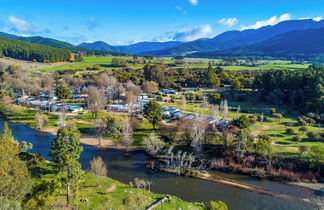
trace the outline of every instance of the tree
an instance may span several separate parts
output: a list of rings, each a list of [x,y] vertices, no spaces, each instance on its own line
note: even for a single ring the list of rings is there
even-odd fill
[[[53,180],[49,181],[45,180],[42,180],[42,182],[33,186],[31,193],[27,194],[26,198],[24,200],[24,208],[27,209],[42,209],[49,206],[57,193],[59,192],[60,184],[57,180]]]
[[[127,153],[129,150],[129,145],[130,147],[133,143],[133,136],[132,138],[133,132],[133,128],[132,128],[128,117],[126,117],[124,123],[122,127],[121,135],[123,140],[123,144],[127,147],[126,148]]]
[[[23,141],[19,143],[19,147],[20,151],[25,152],[28,150],[32,149],[33,148],[33,144],[25,141]]]
[[[312,146],[311,146],[308,152],[312,159],[316,164],[317,165],[319,164],[320,160],[322,160],[324,157],[324,149],[322,148],[318,145],[314,145]]]
[[[62,174],[64,184],[66,184],[66,196],[67,206],[69,206],[70,198],[71,186],[77,187],[78,182],[81,177],[81,168],[80,164],[78,160],[83,149],[83,148],[80,144],[80,134],[78,130],[74,127],[61,127],[58,131],[56,138],[52,141],[50,149],[50,154],[58,172],[60,177]]]
[[[207,203],[205,203],[205,208],[203,209],[210,210],[228,210],[228,208],[227,206],[224,202],[220,201],[214,202],[216,201],[211,201]]]
[[[144,81],[143,87],[143,91],[149,93],[156,93],[158,90],[158,84],[156,82],[152,81],[146,81],[145,83]]]
[[[58,99],[62,100],[66,100],[70,98],[71,96],[69,88],[68,88],[65,86],[62,85],[57,88],[57,93]]]
[[[221,83],[221,80],[220,79],[213,68],[211,64],[209,62],[209,66],[208,69],[206,73],[206,81],[209,86],[214,87],[219,87]]]
[[[19,157],[18,155],[20,152],[17,141],[12,137],[12,133],[7,124],[5,122],[3,132],[0,137],[0,202],[8,202],[9,207],[15,205],[19,201],[28,193],[30,189],[32,184],[32,180],[29,174],[27,166]]]
[[[107,176],[107,170],[106,165],[103,159],[99,156],[93,158],[90,163],[91,172],[95,174],[96,176],[96,182],[97,188],[99,185],[98,178]]]
[[[261,154],[265,154],[267,151],[269,155],[271,152],[271,141],[269,137],[270,136],[262,135],[257,137],[259,138],[258,139],[254,146],[255,150],[255,152]]]
[[[153,132],[149,134],[149,136],[144,138],[144,143],[146,150],[151,156],[155,157],[158,153],[163,147],[164,145],[163,141],[160,140],[157,135]]]
[[[103,108],[104,104],[103,96],[103,92],[97,88],[93,86],[91,87],[90,87],[85,91],[88,95],[88,106],[92,113],[94,117],[97,117],[101,109]]]
[[[203,117],[200,116],[193,119],[189,122],[188,132],[190,140],[190,146],[198,149],[202,142],[203,141],[206,129],[206,122],[203,118]]]
[[[130,106],[131,105],[137,101],[137,99],[141,92],[141,90],[140,86],[136,85],[131,81],[129,80],[126,84],[126,94],[127,102]]]
[[[153,126],[154,130],[155,129],[157,124],[161,121],[162,121],[162,109],[158,102],[154,101],[149,101],[149,103],[148,103],[144,106],[144,110],[143,111],[145,116],[150,122]]]
[[[244,115],[242,115],[238,118],[237,123],[239,128],[244,129],[249,127],[250,125],[250,120]]]
[[[221,95],[218,93],[212,93],[214,94],[209,94],[208,97],[208,102],[211,104],[215,105],[220,103],[221,99]]]
[[[299,157],[302,157],[303,154],[308,151],[308,147],[304,145],[300,145],[298,148],[299,153]]]
[[[48,125],[48,117],[45,115],[43,115],[38,112],[37,111],[35,115],[36,127],[39,131],[40,129],[41,131],[42,127]]]
[[[307,132],[308,131],[307,127],[303,126],[299,128],[299,131],[303,133]]]

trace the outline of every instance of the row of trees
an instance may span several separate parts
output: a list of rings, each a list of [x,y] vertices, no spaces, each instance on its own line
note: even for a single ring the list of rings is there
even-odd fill
[[[35,44],[33,44],[21,41],[3,37],[0,37],[0,57],[3,56],[9,57],[17,59],[33,61],[49,63],[67,61],[70,59],[70,52],[67,50],[46,46]]]

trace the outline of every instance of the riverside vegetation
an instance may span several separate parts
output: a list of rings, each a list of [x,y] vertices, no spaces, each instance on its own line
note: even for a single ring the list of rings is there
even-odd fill
[[[83,135],[92,136],[100,147],[107,141],[122,145],[126,152],[133,149],[145,149],[154,161],[148,166],[181,175],[199,177],[204,170],[218,170],[241,173],[262,178],[269,178],[281,181],[295,181],[318,182],[323,174],[323,125],[324,121],[323,104],[323,68],[319,66],[309,66],[307,71],[289,70],[230,71],[212,63],[204,64],[204,68],[195,67],[188,68],[160,63],[144,63],[145,58],[127,58],[137,62],[144,62],[136,68],[128,68],[128,64],[117,57],[98,67],[94,65],[87,70],[72,70],[68,67],[55,72],[24,71],[18,66],[1,65],[1,94],[0,113],[10,120],[26,123],[40,130],[48,128],[61,127],[52,145],[52,163],[41,162],[47,167],[53,163],[55,173],[42,176],[45,180],[57,172],[60,192],[50,192],[61,202],[64,191],[69,205],[96,205],[91,203],[79,204],[81,197],[68,192],[79,186],[82,172],[77,160],[82,149],[79,145],[79,131]],[[22,95],[38,96],[41,91],[49,95],[54,91],[58,97],[58,102],[82,105],[90,112],[67,117],[61,113],[50,112],[25,104],[13,105],[15,99]],[[143,111],[122,113],[114,112],[108,108],[110,103],[123,102],[133,105],[142,91],[153,99],[143,107]],[[162,105],[178,108],[195,117],[164,120]],[[129,199],[123,198],[124,202],[147,201],[143,206],[147,206],[160,196],[145,192],[149,198],[141,198],[134,196],[138,190],[132,190],[132,183],[125,194],[134,197]],[[180,206],[191,205],[198,208],[225,208],[222,203],[212,203],[203,205],[189,204],[176,199],[178,202],[169,205]],[[104,185],[103,191],[114,181],[105,178],[102,184],[87,172],[83,177],[96,187]],[[60,145],[70,145],[67,151],[74,151],[73,156],[67,156],[66,150],[61,150]],[[167,94],[158,90],[169,88],[181,94]],[[88,95],[86,100],[72,98],[73,94]],[[101,69],[103,65],[119,67],[105,70]],[[33,200],[27,205],[41,205]],[[219,123],[209,123],[208,118],[213,119]],[[149,188],[150,184],[144,183],[145,188]],[[92,172],[101,174],[97,169]],[[103,192],[99,195],[108,195]]]

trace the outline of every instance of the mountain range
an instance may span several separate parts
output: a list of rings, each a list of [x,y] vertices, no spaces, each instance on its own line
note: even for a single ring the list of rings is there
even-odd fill
[[[292,31],[277,35],[271,38],[261,42],[254,44],[241,46],[227,50],[220,50],[212,52],[200,52],[194,53],[189,56],[193,57],[203,57],[207,58],[222,57],[243,57],[260,56],[264,57],[285,58],[304,59],[309,60],[314,60],[314,58],[324,58],[324,27],[315,29],[299,30]]]
[[[324,20],[320,21],[315,21],[311,19],[306,19],[302,20],[294,20],[284,21],[272,26],[272,25],[267,26],[256,29],[250,29],[241,31],[237,30],[225,32],[212,38],[206,38],[188,42],[171,41],[167,42],[140,42],[135,44],[120,46],[113,46],[101,41],[90,43],[85,43],[75,46],[69,43],[53,39],[38,36],[32,37],[23,37],[0,32],[0,36],[2,36],[27,42],[65,49],[75,52],[84,51],[94,53],[105,53],[114,54],[123,53],[139,55],[156,56],[174,56],[183,55],[191,57],[203,57],[214,58],[218,57],[253,56],[277,56],[285,58],[298,57],[307,57],[317,55],[324,54],[324,33]]]

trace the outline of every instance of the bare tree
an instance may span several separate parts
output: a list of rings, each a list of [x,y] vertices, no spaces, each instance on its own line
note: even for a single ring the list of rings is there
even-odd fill
[[[187,103],[186,97],[184,95],[181,100],[181,105],[185,106]]]
[[[143,91],[149,93],[154,93],[158,91],[158,84],[156,82],[152,81],[146,81],[145,83],[144,81],[143,87]]]
[[[164,143],[158,137],[153,131],[152,133],[150,133],[148,137],[144,138],[144,144],[147,152],[153,157],[157,155],[159,151],[163,148]]]
[[[194,147],[199,149],[198,146],[200,146],[201,142],[203,141],[206,128],[206,121],[200,116],[198,116],[190,121],[188,132],[190,139],[191,143],[190,144],[191,147]]]
[[[98,118],[95,124],[96,124],[96,134],[98,141],[98,146],[101,147],[101,142],[103,134],[106,132],[107,124],[103,118],[99,118],[99,120]]]
[[[129,151],[129,147],[132,145],[133,141],[133,136],[132,138],[133,132],[133,128],[132,128],[128,117],[126,117],[123,125],[121,134],[123,141],[123,143],[126,147],[126,149],[127,153]]]
[[[125,89],[123,85],[124,84],[118,83],[116,83],[114,88],[115,94],[116,97],[119,102],[121,95],[123,95],[125,93]]]
[[[93,158],[90,163],[91,172],[95,174],[96,176],[96,186],[99,187],[99,177],[103,177],[107,176],[107,171],[106,164],[103,159],[99,156]]]
[[[202,107],[204,108],[207,108],[208,107],[208,103],[207,98],[204,94],[203,101]]]
[[[91,111],[95,117],[96,116],[97,116],[100,111],[103,107],[104,105],[103,94],[102,90],[100,90],[97,88],[93,86],[92,86],[88,88],[84,91],[88,94],[88,101],[89,105],[88,106]]]
[[[238,115],[241,111],[241,109],[240,104],[237,109],[237,113]]]
[[[36,112],[35,117],[36,124],[36,128],[39,130],[41,130],[44,125],[45,127],[48,123],[48,117],[45,115],[43,115],[38,112]]]
[[[229,112],[229,109],[228,104],[226,98],[223,103],[223,108],[222,112],[223,110],[222,114],[224,119],[226,118]]]
[[[141,91],[141,90],[140,86],[134,84],[133,82],[129,80],[126,84],[126,94],[127,102],[130,106],[131,105],[137,101],[137,97],[140,95]]]

